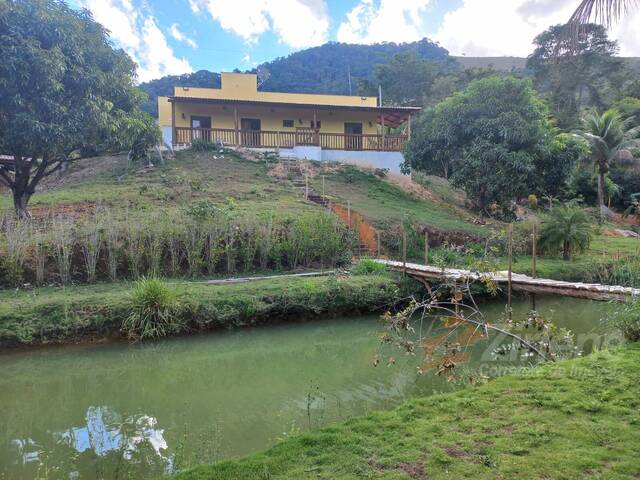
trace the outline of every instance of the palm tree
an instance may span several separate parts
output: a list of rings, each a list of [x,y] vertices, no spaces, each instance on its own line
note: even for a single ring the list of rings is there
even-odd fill
[[[634,159],[631,150],[640,146],[640,141],[637,137],[640,132],[640,127],[630,128],[628,120],[622,120],[619,114],[614,110],[609,110],[600,115],[594,112],[588,115],[583,122],[583,129],[577,134],[591,143],[591,155],[598,173],[598,192],[597,201],[600,212],[600,221],[602,221],[604,213],[605,178],[613,161],[624,159]]]
[[[543,217],[538,245],[542,251],[554,252],[561,249],[565,260],[570,260],[573,252],[581,252],[587,249],[591,241],[593,234],[593,228],[589,218],[586,214],[583,209],[572,203],[566,204],[557,204]]]
[[[584,26],[589,23],[594,22],[602,24],[607,28],[618,22],[620,18],[626,15],[637,8],[640,3],[640,0],[582,0],[570,18],[566,25],[564,30],[565,38],[569,40],[570,45],[576,46],[584,32]],[[561,42],[559,42],[556,51],[556,56],[561,51]]]

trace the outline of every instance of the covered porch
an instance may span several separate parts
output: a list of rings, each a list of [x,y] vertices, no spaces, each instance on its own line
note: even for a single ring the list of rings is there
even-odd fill
[[[235,100],[209,99],[176,96],[168,98],[171,110],[171,141],[174,147],[187,146],[200,139],[212,142],[221,142],[226,145],[273,149],[289,149],[297,147],[318,147],[324,150],[401,152],[411,135],[411,117],[421,109],[416,107],[351,107],[335,105],[315,105]]]

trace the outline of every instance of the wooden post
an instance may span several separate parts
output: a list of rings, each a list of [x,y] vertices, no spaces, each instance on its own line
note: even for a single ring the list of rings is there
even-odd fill
[[[172,146],[176,145],[177,143],[177,134],[175,118],[176,114],[175,109],[175,98],[171,103],[171,112],[172,118],[171,122],[172,132]]]
[[[537,225],[538,224],[534,223],[532,233],[532,274],[533,278],[537,278]]]
[[[509,323],[512,319],[512,278],[513,244],[513,225],[509,223],[508,232],[508,293],[508,297],[507,312]]]
[[[537,277],[537,225],[534,221],[532,231],[532,277],[535,278]],[[531,293],[531,310],[536,311],[536,298],[535,293]]]
[[[236,146],[240,146],[239,122],[238,114],[238,110],[237,106],[234,106],[234,120],[235,132]]]
[[[309,192],[309,187],[308,174],[305,174],[305,200],[308,200]]]
[[[325,195],[325,175],[322,175],[322,196],[324,199]]]
[[[377,258],[380,258],[381,256],[381,247],[380,234],[379,230],[376,230],[377,244]]]
[[[407,126],[407,139],[410,140],[411,140],[411,119],[412,115],[410,114],[408,115]]]
[[[278,153],[282,145],[281,138],[281,133],[279,130],[277,133],[277,147]]]
[[[381,135],[382,140],[382,144],[380,150],[384,151],[386,150],[385,145],[385,124],[384,115],[382,112],[381,116],[382,136]]]
[[[424,235],[425,247],[425,265],[428,265],[429,261],[429,246],[428,233],[425,229]]]
[[[406,276],[406,272],[407,268],[406,266],[407,246],[407,242],[406,231],[404,227],[402,229],[402,251],[403,271],[403,275]]]
[[[351,205],[349,199],[347,202],[347,207],[348,227],[351,228]]]

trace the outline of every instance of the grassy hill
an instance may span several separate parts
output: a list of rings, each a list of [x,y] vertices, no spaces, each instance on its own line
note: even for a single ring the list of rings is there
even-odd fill
[[[100,207],[110,208],[117,216],[128,217],[161,212],[170,214],[174,210],[205,199],[213,203],[232,207],[239,212],[261,214],[273,211],[296,214],[323,208],[304,199],[303,193],[286,177],[275,175],[271,164],[261,160],[250,160],[229,149],[223,154],[188,151],[177,152],[176,158],[157,167],[127,166],[126,156],[99,157],[76,163],[63,176],[46,180],[31,201],[31,209],[35,216],[61,213],[65,215],[84,215]],[[471,223],[472,216],[436,195],[420,189],[415,193],[395,184],[390,178],[383,178],[347,165],[318,165],[310,167],[311,184],[319,193],[322,189],[322,174],[325,178],[326,195],[335,203],[346,206],[349,200],[353,209],[380,226],[400,222],[407,216],[438,229],[481,234],[483,227]],[[7,193],[0,195],[0,211],[11,209],[11,196]]]

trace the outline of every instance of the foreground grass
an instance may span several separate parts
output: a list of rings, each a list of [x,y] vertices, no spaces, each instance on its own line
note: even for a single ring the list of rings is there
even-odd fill
[[[501,377],[485,385],[456,392],[408,401],[398,409],[353,419],[343,424],[298,436],[261,453],[243,459],[195,468],[176,476],[180,480],[251,479],[455,479],[462,478],[485,479],[630,479],[640,477],[640,466],[637,455],[640,445],[640,344],[634,344],[612,352],[597,353],[585,358],[541,367],[526,375]]]
[[[392,303],[398,298],[399,290],[396,281],[391,275],[359,276],[267,279],[238,284],[214,285],[198,282],[170,282],[169,286],[177,295],[181,306],[180,331],[185,332],[223,328],[231,328],[257,324],[273,323],[286,319],[303,320],[314,316],[376,311]],[[0,290],[0,346],[8,346],[69,341],[84,337],[96,338],[119,335],[122,321],[129,313],[131,305],[130,294],[133,285],[128,282],[61,288],[41,288],[28,291]]]

